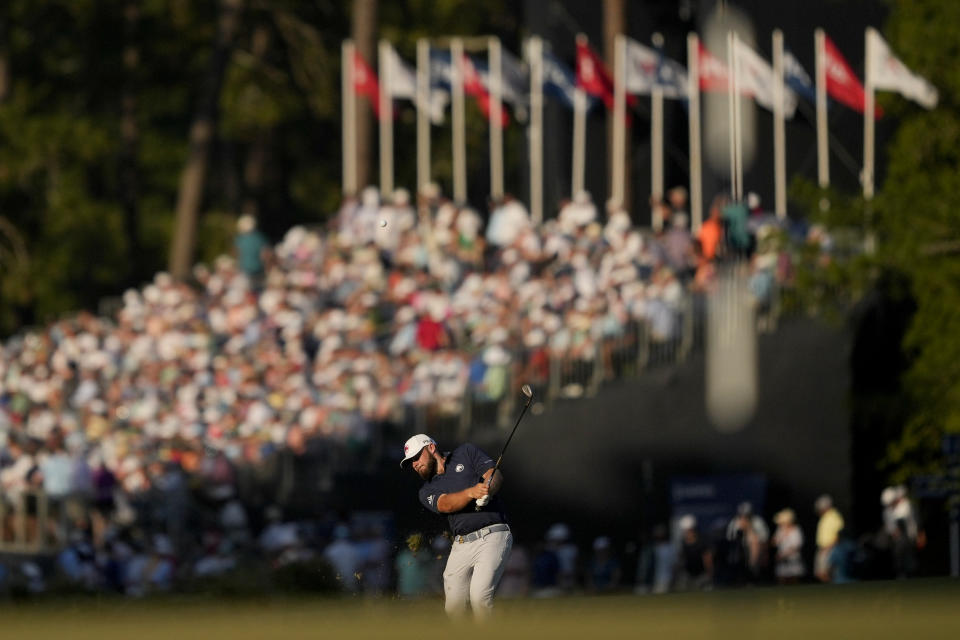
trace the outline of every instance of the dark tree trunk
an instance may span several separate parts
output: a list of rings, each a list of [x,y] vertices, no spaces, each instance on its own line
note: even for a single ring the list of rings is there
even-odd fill
[[[9,96],[11,88],[11,81],[9,63],[8,30],[6,21],[0,16],[0,103],[3,103]]]
[[[208,73],[204,83],[189,135],[190,146],[186,165],[181,176],[176,211],[175,228],[170,260],[170,272],[175,278],[184,279],[189,272],[194,255],[197,225],[212,144],[215,136],[218,101],[224,75],[232,52],[233,43],[241,22],[243,0],[221,0],[216,40]]]
[[[138,73],[139,64],[138,29],[140,17],[140,0],[127,0],[124,7],[124,41],[123,58],[124,78],[121,99],[121,145],[119,174],[120,196],[124,213],[124,222],[127,239],[127,270],[128,284],[134,284],[139,276],[137,266],[140,262],[141,249],[139,239],[138,207],[139,193],[139,168],[138,164],[139,130],[136,117],[137,113]]]
[[[270,132],[265,130],[259,130],[255,134],[248,151],[244,168],[243,177],[244,196],[241,211],[242,215],[250,215],[259,218],[261,201],[268,157],[269,148]],[[256,64],[263,62],[270,45],[270,29],[264,25],[258,25],[253,31],[251,52]]]

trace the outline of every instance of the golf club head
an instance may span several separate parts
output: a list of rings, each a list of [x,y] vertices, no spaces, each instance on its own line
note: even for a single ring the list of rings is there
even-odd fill
[[[521,388],[521,392],[526,398],[530,399],[534,396],[531,388],[529,384],[524,384]]]

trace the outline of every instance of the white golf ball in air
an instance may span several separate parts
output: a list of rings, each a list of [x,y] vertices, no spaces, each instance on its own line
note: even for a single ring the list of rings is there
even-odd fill
[[[386,219],[381,219],[379,224],[381,228],[386,228],[388,223]]]

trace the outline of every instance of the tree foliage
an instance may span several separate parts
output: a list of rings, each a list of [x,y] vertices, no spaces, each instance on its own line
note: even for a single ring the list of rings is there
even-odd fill
[[[177,0],[6,0],[0,4],[0,64],[5,62],[11,79],[6,93],[0,86],[0,336],[82,307],[95,308],[98,300],[144,282],[167,264],[180,176],[188,153],[189,131],[216,37],[218,3]],[[229,247],[235,218],[249,198],[256,198],[261,228],[275,239],[293,224],[321,222],[336,210],[340,196],[340,43],[349,33],[351,3],[345,1],[247,0],[219,98],[217,128],[199,221],[196,260],[208,260]],[[462,0],[382,2],[378,34],[393,41],[408,60],[414,59],[416,37],[440,34],[500,34],[509,48],[518,51],[518,24],[504,2],[479,3]],[[124,89],[134,94],[137,132],[135,224],[125,218],[122,164],[130,162],[120,127]],[[437,180],[449,184],[449,121],[434,132]],[[415,130],[412,108],[400,105],[397,133],[398,154],[413,154]],[[486,128],[479,113],[469,106],[468,156],[485,158]],[[511,126],[504,140],[508,159],[518,158],[522,130]],[[265,159],[257,185],[248,184],[245,169],[253,152]],[[413,162],[397,165],[397,184],[413,187]],[[471,165],[471,185],[486,187],[486,166]],[[124,11],[130,3],[137,7],[136,25],[131,37]],[[255,33],[268,34],[264,50],[256,52]]]
[[[911,412],[900,439],[890,447],[888,459],[902,478],[939,467],[942,434],[949,432],[960,433],[960,243],[960,75],[956,71],[960,62],[960,41],[955,37],[960,24],[960,4],[949,0],[899,0],[894,3],[886,34],[893,48],[908,67],[932,81],[941,93],[937,109],[928,112],[897,98],[888,102],[902,118],[895,138],[887,151],[887,180],[877,200],[877,224],[883,235],[881,258],[888,268],[906,274],[916,308],[903,345],[912,362],[903,382],[911,400]]]
[[[819,212],[816,202],[823,194],[808,185],[794,184],[794,193],[818,219],[835,231],[854,228],[876,234],[876,254],[855,256],[811,277],[816,283],[833,278],[848,296],[859,297],[872,289],[893,300],[906,300],[913,311],[900,348],[907,364],[894,398],[871,398],[889,416],[893,400],[902,423],[899,435],[893,438],[881,463],[893,480],[904,481],[917,474],[937,471],[942,467],[941,442],[944,433],[960,433],[960,73],[960,42],[955,35],[960,27],[960,4],[951,0],[891,0],[891,13],[883,34],[895,52],[910,69],[931,81],[939,91],[939,105],[930,112],[896,94],[880,92],[877,96],[888,115],[898,122],[893,141],[878,153],[878,162],[886,162],[886,179],[872,204],[859,198],[827,193],[832,205],[829,212]]]

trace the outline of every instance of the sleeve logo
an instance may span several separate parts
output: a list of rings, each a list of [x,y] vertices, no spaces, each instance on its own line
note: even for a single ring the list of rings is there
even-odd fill
[[[428,504],[432,507],[433,505],[434,497],[433,495],[429,495],[427,498],[427,500]]]
[[[458,473],[463,471],[464,469],[464,465],[462,464],[458,464],[455,469],[456,472]]]

